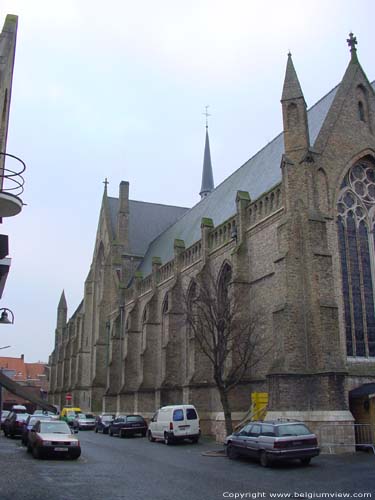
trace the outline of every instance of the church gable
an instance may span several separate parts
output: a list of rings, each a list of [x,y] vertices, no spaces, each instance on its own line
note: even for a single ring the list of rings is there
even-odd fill
[[[370,83],[359,62],[353,48],[351,59],[344,76],[337,89],[335,97],[332,103],[313,147],[316,152],[323,154],[336,155],[340,152],[341,158],[345,153],[352,156],[374,142],[375,110],[375,82]]]

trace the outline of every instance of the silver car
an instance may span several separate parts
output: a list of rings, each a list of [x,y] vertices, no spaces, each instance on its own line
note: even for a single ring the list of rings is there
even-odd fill
[[[79,413],[75,418],[73,421],[73,429],[83,430],[86,429],[94,429],[96,424],[96,420],[94,415],[87,413],[88,414],[83,413]]]
[[[258,459],[261,465],[265,467],[273,462],[281,460],[299,459],[303,465],[308,465],[312,457],[317,456],[320,451],[318,444],[316,435],[309,430],[304,423],[296,421],[272,421],[264,422],[260,421],[258,422],[252,422],[246,425],[239,431],[227,437],[225,441],[226,453],[229,458],[235,458],[240,455],[248,456]]]

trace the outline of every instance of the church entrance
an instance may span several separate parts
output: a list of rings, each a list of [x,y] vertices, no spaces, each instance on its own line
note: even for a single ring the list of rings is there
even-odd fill
[[[375,454],[375,383],[368,383],[360,386],[349,392],[349,408],[355,420],[355,434],[357,449],[367,449],[372,448]]]

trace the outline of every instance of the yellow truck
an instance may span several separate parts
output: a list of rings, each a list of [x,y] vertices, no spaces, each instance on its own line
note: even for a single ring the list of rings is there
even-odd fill
[[[78,413],[82,413],[82,410],[78,407],[63,407],[60,414],[60,420],[64,420],[65,421],[71,426],[73,425],[73,421],[76,416]]]

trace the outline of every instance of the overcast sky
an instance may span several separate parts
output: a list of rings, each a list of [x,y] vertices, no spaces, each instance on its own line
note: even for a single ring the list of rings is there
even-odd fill
[[[280,99],[288,50],[292,52],[294,64],[309,108],[342,79],[350,56],[346,41],[350,30],[358,37],[358,58],[371,81],[375,78],[374,57],[374,34],[375,2],[368,0],[281,1],[225,0],[140,0],[135,1],[119,0],[0,0],[0,22],[2,27],[6,14],[18,14],[19,22],[7,152],[23,158],[27,165],[24,201],[27,205],[18,216],[4,220],[1,233],[8,234],[12,264],[0,306],[12,309],[15,315],[15,325],[0,325],[0,346],[12,345],[0,354],[18,357],[24,353],[26,362],[47,361],[53,347],[57,304],[64,288],[71,316],[83,298],[83,286],[91,261],[105,177],[109,179],[108,194],[117,197],[120,180],[130,181],[130,199],[192,207],[199,200],[205,133],[205,106],[210,105],[209,131],[215,184],[219,184],[282,130]]]

